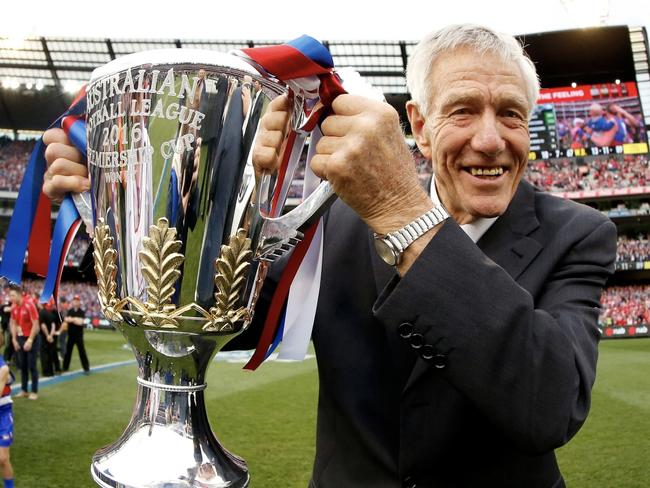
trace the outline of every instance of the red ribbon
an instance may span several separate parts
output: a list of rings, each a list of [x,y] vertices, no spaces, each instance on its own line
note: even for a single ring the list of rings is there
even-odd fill
[[[27,272],[37,274],[38,276],[45,277],[47,273],[50,247],[51,241],[51,201],[45,194],[41,192],[28,243]]]
[[[329,66],[323,66],[312,60],[295,46],[285,45],[246,49],[242,50],[261,67],[282,81],[312,76],[318,76],[320,80],[319,94],[323,107],[314,115],[305,130],[311,130],[326,113],[337,96],[345,92],[338,77]],[[291,285],[314,237],[318,221],[306,230],[303,239],[293,251],[282,274],[272,298],[270,306],[256,350],[244,369],[255,370],[264,360],[277,332],[280,317],[284,309]],[[278,215],[277,208],[280,190],[284,181],[286,169],[297,134],[291,131],[288,138],[276,185],[276,192],[272,199],[272,215]],[[316,49],[325,49],[324,46],[316,46]]]
[[[253,355],[244,368],[248,370],[256,370],[259,365],[264,361],[267,352],[276,334],[279,320],[289,293],[290,287],[297,273],[301,263],[308,250],[315,233],[318,223],[318,221],[305,231],[304,239],[296,246],[281,276],[273,296],[269,310],[266,317],[263,329],[258,345]]]

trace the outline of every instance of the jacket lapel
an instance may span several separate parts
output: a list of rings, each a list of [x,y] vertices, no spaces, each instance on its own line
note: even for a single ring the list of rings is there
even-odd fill
[[[540,226],[536,214],[534,188],[526,182],[521,182],[513,199],[505,212],[476,244],[493,261],[507,271],[514,280],[518,279],[521,274],[542,249],[542,245],[529,235]]]

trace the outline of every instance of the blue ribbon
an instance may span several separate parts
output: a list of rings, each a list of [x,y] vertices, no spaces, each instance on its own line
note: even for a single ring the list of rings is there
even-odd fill
[[[279,345],[283,339],[287,308],[287,303],[285,303],[283,311],[281,316],[279,320],[279,324],[274,339],[267,352],[263,360],[267,360]]]
[[[41,194],[46,167],[45,154],[45,146],[41,138],[37,143],[30,157],[19,192],[6,236],[6,242],[0,266],[0,275],[14,283],[21,284],[22,278],[23,264],[31,233],[39,199]],[[82,97],[74,104],[48,128],[59,127],[63,118],[70,115],[80,115],[85,113],[86,107],[86,98]],[[50,262],[53,258],[53,253],[50,251]]]
[[[20,188],[6,236],[4,249],[0,266],[0,274],[11,282],[19,284],[22,279],[23,265],[36,212],[43,182],[43,177],[45,170],[45,160],[44,156],[45,146],[41,139],[37,143],[32,152]]]
[[[65,258],[64,253],[69,232],[74,229],[75,234],[78,227],[74,228],[76,223],[80,221],[80,217],[71,196],[67,194],[61,204],[52,237],[52,241],[47,273],[43,290],[39,299],[43,303],[47,302],[57,292],[59,279],[59,273],[61,262]]]
[[[286,43],[288,45],[293,47],[299,51],[304,55],[322,66],[330,69],[334,67],[333,59],[330,53],[324,45],[312,37],[307,35],[303,35]]]

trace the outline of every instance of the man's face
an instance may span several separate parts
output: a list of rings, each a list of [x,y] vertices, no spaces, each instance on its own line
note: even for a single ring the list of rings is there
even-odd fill
[[[529,147],[528,119],[529,105],[527,100],[525,83],[517,65],[503,62],[499,57],[489,53],[479,55],[468,49],[457,49],[438,58],[432,67],[430,81],[429,114],[420,114],[416,106],[410,102],[407,108],[416,141],[424,156],[432,160],[438,193],[444,205],[460,224],[470,223],[478,218],[499,216],[505,211],[515,192],[527,164]]]
[[[10,290],[9,295],[10,302],[13,304],[20,304],[21,302],[21,297],[20,293],[15,290]]]
[[[73,307],[73,308],[77,309],[80,308],[80,300],[78,299],[73,299],[72,303]]]

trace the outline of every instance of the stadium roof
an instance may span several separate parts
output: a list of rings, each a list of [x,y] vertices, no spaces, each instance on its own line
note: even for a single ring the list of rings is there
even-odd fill
[[[249,40],[169,39],[103,39],[50,37],[30,38],[18,41],[0,36],[0,128],[15,130],[42,130],[66,108],[73,95],[88,80],[93,69],[117,57],[143,50],[167,48],[198,48],[226,52],[236,49],[280,43],[278,40],[256,41]],[[383,90],[390,102],[400,108],[408,96],[404,76],[407,59],[415,43],[410,41],[323,41],[333,55],[336,67],[353,67],[371,83]],[[620,50],[613,48],[610,53],[605,52],[611,43],[611,34],[607,34],[607,45],[595,53],[606,70],[597,76],[626,79],[626,74],[636,75],[646,117],[646,124],[650,123],[650,81],[648,73],[648,52],[645,31],[639,28],[611,27],[565,32],[571,35],[593,36],[601,32],[621,34],[629,52],[630,39],[633,53],[628,59],[620,56]],[[550,53],[534,53],[542,79],[552,80],[551,86],[560,86],[571,77],[571,81],[580,81],[581,72],[596,66],[589,57],[590,53],[581,52],[572,59],[561,60],[561,66],[553,59],[552,68],[546,69],[544,59],[557,58],[557,52],[569,49],[566,45],[552,47]],[[562,42],[562,32],[526,35],[525,43],[534,48],[536,36],[557,36],[555,43]],[[596,78],[585,82],[600,82]]]

